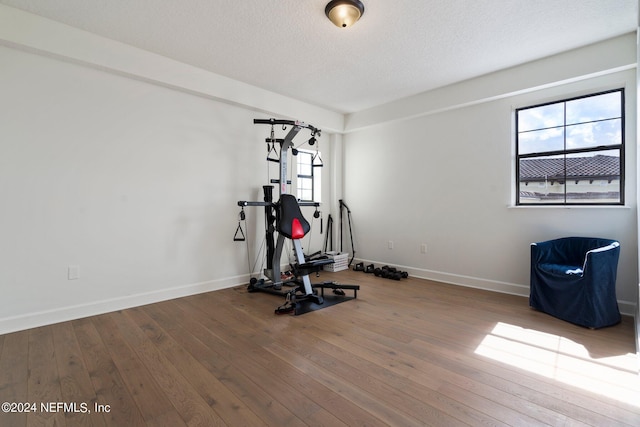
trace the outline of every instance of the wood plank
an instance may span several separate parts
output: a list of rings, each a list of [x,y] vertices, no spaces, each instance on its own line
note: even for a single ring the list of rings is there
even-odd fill
[[[342,377],[333,371],[315,363],[304,356],[293,353],[278,343],[274,343],[269,350],[307,375],[312,376],[345,399],[360,407],[366,408],[370,413],[383,422],[390,425],[415,426],[423,425],[426,420],[424,416],[432,412],[430,405],[422,403],[422,407],[412,408],[408,410],[403,407],[404,411],[399,410],[398,405],[392,405],[389,401],[396,403],[402,399],[411,400],[409,396],[397,390],[393,390],[361,372],[357,373],[353,371],[346,377]],[[441,413],[440,422],[444,417],[448,425],[456,425],[455,420]],[[392,393],[384,398],[384,392]],[[326,359],[324,363],[334,363]]]
[[[357,299],[300,316],[275,316],[273,311],[284,299],[262,293],[249,293],[244,285],[41,328],[0,336],[0,400],[74,401],[110,405],[110,411],[98,414],[54,413],[33,415],[0,413],[0,426],[46,425],[155,426],[205,425],[368,426],[389,425],[470,425],[509,426],[534,425],[601,426],[640,426],[640,391],[633,319],[625,317],[619,325],[595,331],[569,324],[529,308],[526,298],[411,278],[395,282],[359,272],[321,273],[321,279],[361,285]]]
[[[322,394],[329,400],[334,396],[325,389],[318,390],[319,385],[310,378],[300,374],[284,371],[254,339],[256,335],[256,331],[246,325],[241,325],[231,321],[232,326],[227,325],[222,322],[218,322],[215,327],[215,337],[210,336],[206,338],[207,345],[216,350],[219,356],[228,362],[238,370],[247,374],[254,382],[258,384],[277,401],[277,407],[283,407],[289,414],[285,416],[289,425],[304,425],[303,421],[312,415],[318,416],[323,411],[323,407],[313,399],[308,399],[307,394]],[[182,305],[183,315],[188,313],[205,328],[200,331],[213,330],[212,320],[195,306],[183,305],[183,301],[177,304]],[[236,333],[234,328],[239,328],[243,331],[241,336]],[[223,314],[220,318],[227,320],[232,318]],[[229,347],[229,342],[233,342],[234,348]],[[269,423],[268,418],[263,419]],[[221,311],[226,309],[217,308]]]
[[[434,390],[448,398],[470,407],[476,411],[485,413],[509,425],[529,425],[539,423],[533,417],[519,412],[511,401],[497,403],[488,397],[499,393],[496,389],[486,388],[479,392],[480,385],[466,379],[460,379],[455,372],[442,369],[431,363],[397,351],[392,347],[373,341],[359,334],[350,334],[342,338],[337,334],[329,336],[323,333],[324,339],[335,344],[341,343],[342,346],[349,346],[353,349],[360,346],[359,355],[364,358],[397,374],[411,380],[424,387]]]
[[[99,333],[91,319],[80,319],[72,322],[74,330],[88,375],[91,380],[96,397],[96,402],[101,405],[108,405],[110,411],[102,415],[107,426],[130,426],[141,427],[147,425],[133,398],[128,390],[120,373]]]
[[[290,351],[294,351],[303,355],[327,370],[333,371],[355,383],[360,383],[360,387],[370,390],[376,388],[380,396],[391,402],[400,410],[406,411],[411,415],[424,422],[433,425],[455,425],[461,422],[465,425],[499,425],[498,421],[493,418],[462,403],[444,396],[436,390],[421,385],[378,364],[371,362],[358,354],[362,351],[357,347],[349,346],[345,348],[334,345],[324,339],[319,338],[312,333],[296,337],[286,341],[286,345]]]
[[[146,422],[149,423],[169,412],[175,411],[170,401],[147,367],[144,361],[140,359],[134,350],[124,337],[122,331],[112,317],[112,313],[95,317],[92,319],[111,357],[132,397]]]
[[[226,355],[227,359],[241,364],[238,368],[251,373],[252,377],[261,378],[260,382],[267,381],[269,385],[268,389],[274,391],[279,400],[298,415],[300,419],[305,420],[312,414],[319,414],[325,411],[335,415],[340,414],[340,419],[348,425],[369,425],[376,423],[376,419],[369,413],[320,383],[312,376],[307,375],[302,371],[291,368],[288,363],[270,353],[261,344],[272,342],[265,332],[267,326],[260,327],[257,320],[249,320],[239,324],[233,321],[228,325],[216,325],[217,334],[224,338],[237,344],[242,343],[242,354],[248,356],[239,358],[230,354]],[[202,310],[199,318],[208,329],[212,329],[211,320],[204,314],[211,301],[207,298],[195,302],[190,313],[198,313],[198,304]],[[225,311],[220,319],[230,319],[234,317],[228,314],[228,310],[235,309],[235,305],[221,304],[216,296],[216,312]],[[291,322],[296,322],[294,318],[289,318]],[[235,332],[239,327],[241,334]],[[269,379],[276,377],[276,381]],[[269,318],[274,319],[270,314]]]
[[[127,342],[134,350],[143,365],[148,369],[149,373],[160,388],[164,398],[171,402],[170,407],[177,412],[184,421],[185,425],[194,426],[226,426],[227,424],[216,414],[183,376],[179,369],[171,364],[163,354],[155,346],[142,330],[141,326],[132,321],[128,314],[121,312],[114,312],[109,316]]]
[[[463,352],[455,351],[437,346],[429,345],[425,347],[425,343],[417,341],[411,345],[421,350],[421,355],[432,360],[438,359],[438,365],[447,365],[464,375],[494,386],[505,392],[531,402],[588,425],[614,425],[615,423],[632,424],[638,420],[638,414],[621,407],[614,401],[601,397],[595,398],[590,394],[571,386],[558,386],[556,382],[542,381],[517,369],[505,369],[503,365],[467,355]]]
[[[35,403],[37,410],[29,412],[27,416],[27,426],[44,426],[49,425],[66,426],[64,413],[57,405],[49,406],[43,411],[42,404],[63,402],[53,342],[52,327],[41,327],[30,330],[29,337],[29,353],[28,358],[29,370],[27,402]]]
[[[538,401],[541,407],[553,407],[559,395],[547,396],[539,394],[540,388],[536,390],[525,389],[520,386],[523,378],[519,377],[520,381],[513,381],[514,372],[510,372],[511,382],[505,375],[504,381],[498,381],[497,376],[504,371],[504,367],[493,369],[493,365],[485,364],[476,357],[466,356],[470,351],[462,346],[455,346],[455,351],[447,351],[447,347],[443,345],[443,341],[435,341],[434,345],[429,345],[425,342],[417,339],[410,344],[395,341],[389,338],[381,337],[366,329],[361,329],[358,333],[366,340],[378,343],[384,343],[388,349],[393,348],[396,353],[411,355],[421,360],[428,360],[433,366],[429,369],[438,369],[445,368],[452,372],[459,373],[463,372],[466,377],[480,381],[488,385],[500,385],[499,389],[512,395],[521,396],[527,402]],[[344,339],[344,346],[353,349],[353,341]],[[482,368],[490,366],[491,375],[486,375]],[[591,411],[587,411],[587,422],[595,415]],[[408,359],[405,363],[415,367],[416,363]],[[575,393],[576,390],[566,389],[565,393]],[[516,404],[515,408],[519,409],[525,405]],[[562,416],[559,414],[553,414],[553,418]],[[440,331],[446,335],[449,331]]]
[[[3,347],[0,356],[0,402],[17,403],[22,403],[27,402],[27,391],[28,377],[29,331],[22,331],[3,335]],[[27,412],[6,412],[2,411],[0,414],[0,425],[10,427],[26,425],[27,416]]]
[[[268,375],[265,375],[265,381],[261,382],[262,377],[254,376],[246,370],[237,367],[217,350],[230,346],[227,342],[223,342],[213,332],[194,320],[192,313],[186,313],[174,305],[158,304],[143,308],[155,320],[160,323],[176,342],[188,350],[194,358],[232,392],[237,396],[260,418],[268,425],[280,423],[284,425],[302,425],[301,421],[284,405],[276,398],[273,390],[269,389]]]
[[[179,370],[186,380],[208,404],[214,412],[220,416],[227,425],[266,426],[249,408],[209,371],[192,356],[188,349],[179,344],[157,323],[141,309],[131,309],[127,314],[145,333],[150,340],[175,368]]]
[[[66,423],[68,427],[76,426],[80,427],[89,426],[104,427],[105,423],[103,414],[95,411],[97,399],[86,367],[71,322],[55,324],[51,326],[61,391],[62,402],[73,403],[80,407],[80,411],[65,413]],[[81,407],[83,403],[87,407]]]

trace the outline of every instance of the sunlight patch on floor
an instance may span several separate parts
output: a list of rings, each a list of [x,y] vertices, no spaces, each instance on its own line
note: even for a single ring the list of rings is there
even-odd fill
[[[599,358],[593,358],[585,346],[563,337],[499,322],[477,348],[475,353],[509,365],[595,393],[629,404],[640,407],[640,381],[638,361],[636,354],[632,353]]]

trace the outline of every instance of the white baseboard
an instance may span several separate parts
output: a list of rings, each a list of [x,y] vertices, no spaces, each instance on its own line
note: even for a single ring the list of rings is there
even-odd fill
[[[629,301],[619,300],[617,300],[620,312],[623,315],[630,316],[635,318],[637,304],[634,303]]]
[[[173,299],[228,288],[244,283],[248,283],[248,275],[241,275],[232,277],[186,285],[149,292],[130,295],[72,306],[64,307],[16,316],[0,318],[0,334],[4,334],[86,317]],[[468,287],[527,297],[529,296],[529,286],[448,273],[393,264],[395,267],[408,272],[411,276],[424,279]],[[637,304],[627,301],[618,301],[619,307],[622,314],[636,317],[638,324],[638,347],[640,353],[640,316],[635,315],[638,309]],[[384,265],[378,261],[358,259],[353,261],[369,264]],[[283,272],[289,267],[282,265]],[[253,277],[261,275],[256,272]]]
[[[451,284],[480,289],[515,295],[529,297],[530,290],[529,285],[517,284],[474,277],[411,267],[393,264],[394,267],[408,272],[410,276],[430,280]],[[618,300],[618,304],[621,314],[629,316],[635,316],[638,305],[633,302]],[[352,264],[356,262],[362,262],[365,264],[384,265],[385,263],[371,260],[357,259]]]
[[[168,288],[155,291],[123,296],[99,301],[94,301],[83,304],[30,313],[24,315],[0,318],[0,334],[4,334],[41,326],[48,325],[129,308],[173,299],[232,287],[242,283],[248,283],[248,274],[227,278]]]

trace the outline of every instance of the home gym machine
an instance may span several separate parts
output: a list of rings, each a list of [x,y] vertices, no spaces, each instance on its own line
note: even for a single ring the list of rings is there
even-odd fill
[[[244,219],[244,207],[250,206],[265,207],[266,267],[263,272],[266,279],[251,278],[248,288],[249,292],[264,292],[285,297],[285,303],[275,310],[276,314],[291,313],[299,314],[337,303],[339,299],[353,299],[357,297],[358,285],[343,285],[328,281],[312,285],[309,276],[312,272],[318,274],[322,267],[335,261],[325,257],[306,259],[302,247],[301,240],[310,230],[310,225],[301,213],[300,206],[313,206],[317,209],[319,202],[298,202],[295,197],[288,192],[288,185],[292,183],[287,179],[288,155],[290,148],[292,154],[296,156],[297,152],[293,145],[293,140],[301,130],[307,129],[312,133],[309,142],[312,146],[321,134],[321,130],[299,121],[275,119],[254,119],[254,124],[265,124],[271,126],[270,136],[266,140],[268,147],[267,161],[279,163],[279,178],[270,180],[270,184],[278,184],[280,198],[274,202],[273,193],[274,185],[263,185],[264,201],[238,201],[237,205],[241,207],[240,218]],[[292,240],[296,263],[291,265],[293,274],[289,277],[281,273],[281,257],[286,239]],[[274,126],[282,126],[283,131],[290,125],[289,131],[284,138],[275,138]],[[239,224],[234,240],[244,240],[244,234]],[[272,152],[277,154],[276,143],[280,146],[279,159],[271,158]],[[329,297],[325,297],[324,289],[331,289],[334,293]],[[353,297],[346,297],[344,289],[353,290]],[[238,239],[238,229],[242,235]]]

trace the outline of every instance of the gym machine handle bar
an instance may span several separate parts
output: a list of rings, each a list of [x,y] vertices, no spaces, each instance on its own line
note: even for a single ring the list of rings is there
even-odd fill
[[[266,207],[269,206],[274,206],[274,207],[278,204],[275,202],[269,202],[247,201],[239,201],[238,200],[237,205],[241,207],[250,206],[262,206]],[[317,207],[321,206],[319,202],[301,202],[297,202],[299,206],[310,206]]]
[[[310,129],[314,134],[318,134],[322,131],[313,126],[302,122],[292,120],[288,120],[276,119],[270,118],[272,119],[254,119],[252,123],[257,124],[283,125],[299,126]]]

